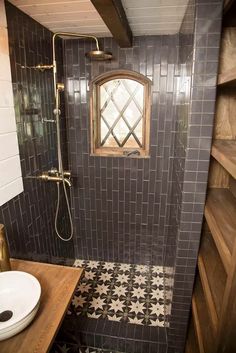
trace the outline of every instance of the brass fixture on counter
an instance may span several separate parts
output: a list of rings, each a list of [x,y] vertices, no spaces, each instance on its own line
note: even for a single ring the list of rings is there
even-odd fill
[[[0,272],[6,271],[10,271],[11,269],[9,251],[6,236],[5,232],[5,228],[3,224],[0,224]]]

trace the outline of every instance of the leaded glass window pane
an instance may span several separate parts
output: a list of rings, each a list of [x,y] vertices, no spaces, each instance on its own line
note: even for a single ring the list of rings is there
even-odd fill
[[[144,89],[143,85],[135,80],[122,78],[118,78],[106,82],[100,86],[100,96],[99,109],[101,118],[100,129],[100,146],[105,147],[116,147],[139,148],[143,148],[143,138],[144,96]]]

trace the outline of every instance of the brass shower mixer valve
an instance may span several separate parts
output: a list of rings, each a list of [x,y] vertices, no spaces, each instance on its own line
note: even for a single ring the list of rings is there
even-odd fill
[[[71,172],[69,171],[63,171],[63,174],[59,173],[59,172],[56,168],[52,168],[52,169],[46,172],[43,172],[42,174],[37,177],[40,179],[46,181],[52,181],[57,183],[64,182],[70,187],[72,186],[71,177]]]

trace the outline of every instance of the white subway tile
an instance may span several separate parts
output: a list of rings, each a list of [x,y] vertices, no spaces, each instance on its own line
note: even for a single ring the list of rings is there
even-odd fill
[[[14,106],[13,99],[12,83],[9,81],[0,81],[0,107],[12,107]]]
[[[18,144],[17,138],[14,106],[12,84],[9,54],[8,35],[4,1],[0,0],[0,206],[14,197],[23,191],[23,186],[21,174],[21,169]]]
[[[21,176],[21,168],[19,155],[12,157],[3,161],[0,161],[0,187],[2,187],[7,184],[15,180],[16,179]]]
[[[4,0],[0,0],[0,27],[5,27],[6,29],[7,25],[5,10],[5,7]]]
[[[6,28],[0,28],[0,52],[3,54],[9,55],[9,51],[8,38],[8,33]]]
[[[0,108],[0,134],[16,131],[16,124],[15,115],[15,111],[13,107],[5,108]]]
[[[0,52],[0,81],[3,80],[9,81],[10,77],[11,79],[11,74],[10,63],[9,56],[6,54],[2,54],[4,53]]]
[[[1,148],[0,151],[0,161],[1,161],[14,156],[19,155],[18,141],[16,132],[11,132],[13,133],[4,134],[0,134],[0,146],[5,146],[5,148]]]
[[[19,179],[16,179],[12,182],[2,187],[0,187],[0,206],[1,206],[16,196],[22,192],[23,192],[23,185],[22,178],[17,178]]]

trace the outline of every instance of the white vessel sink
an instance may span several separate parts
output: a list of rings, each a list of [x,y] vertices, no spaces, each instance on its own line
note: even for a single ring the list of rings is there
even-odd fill
[[[25,272],[17,271],[0,272],[0,341],[13,336],[23,330],[33,319],[36,314],[39,307],[39,303],[41,292],[41,288],[37,279],[32,275]]]

